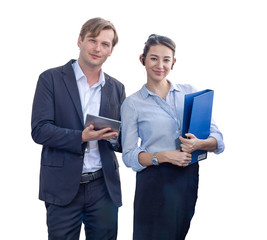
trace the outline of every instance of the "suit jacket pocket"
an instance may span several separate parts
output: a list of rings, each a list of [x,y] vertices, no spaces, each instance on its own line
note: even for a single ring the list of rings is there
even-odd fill
[[[64,165],[64,152],[53,148],[48,147],[44,147],[42,151],[42,154],[41,163],[43,166],[58,167],[63,167]]]

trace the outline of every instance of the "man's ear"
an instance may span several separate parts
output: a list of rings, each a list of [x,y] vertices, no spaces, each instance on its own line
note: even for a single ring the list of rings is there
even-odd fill
[[[80,48],[82,40],[81,36],[79,36],[77,43],[78,47]]]
[[[114,48],[113,46],[109,55],[110,56],[111,56]]]

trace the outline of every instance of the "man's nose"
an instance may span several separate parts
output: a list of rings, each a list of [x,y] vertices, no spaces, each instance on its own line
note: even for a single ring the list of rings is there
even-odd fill
[[[100,51],[100,43],[96,43],[95,45],[95,49],[96,51]]]

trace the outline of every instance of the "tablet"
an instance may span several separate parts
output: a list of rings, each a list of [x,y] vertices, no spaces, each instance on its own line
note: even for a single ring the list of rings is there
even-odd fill
[[[121,121],[116,120],[100,116],[93,115],[89,114],[87,114],[86,119],[86,123],[85,125],[86,127],[93,123],[94,127],[94,130],[98,130],[109,127],[111,128],[111,131],[115,131],[119,132],[121,123]]]

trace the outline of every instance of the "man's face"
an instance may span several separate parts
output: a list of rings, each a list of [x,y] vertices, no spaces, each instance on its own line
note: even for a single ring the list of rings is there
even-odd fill
[[[98,68],[102,66],[102,65],[111,54],[113,49],[112,43],[114,36],[114,32],[112,29],[102,30],[98,36],[96,37],[91,37],[91,32],[87,33],[83,41],[82,40],[80,36],[78,40],[78,45],[80,49],[80,55],[79,59],[81,63],[93,68],[97,67]]]

